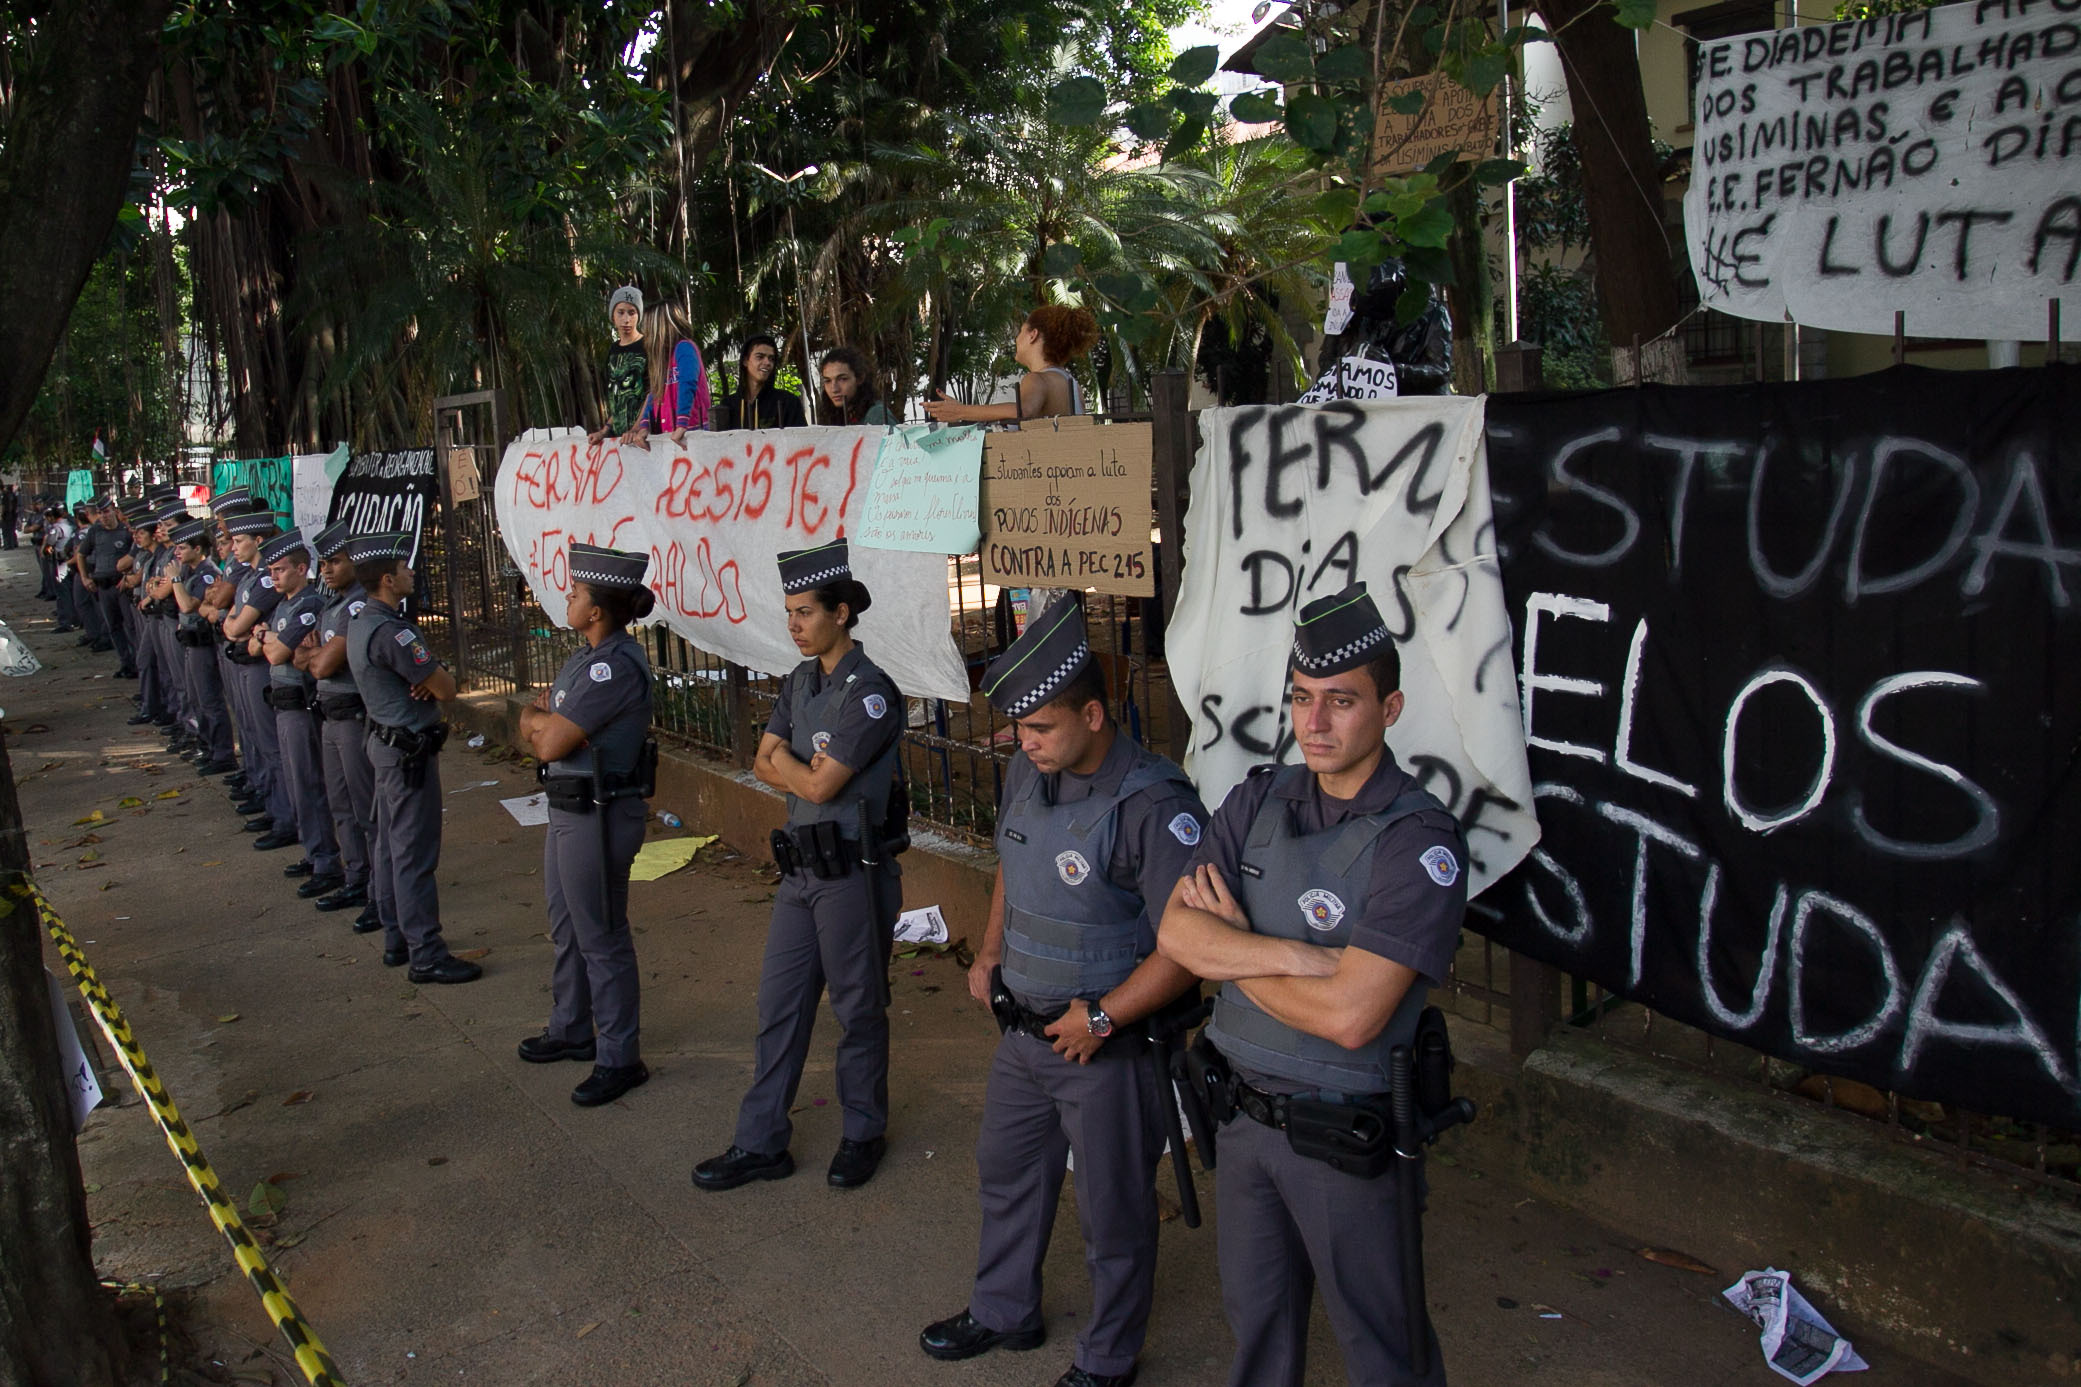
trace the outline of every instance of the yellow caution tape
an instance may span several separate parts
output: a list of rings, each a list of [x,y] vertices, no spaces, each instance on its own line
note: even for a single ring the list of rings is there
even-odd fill
[[[152,1297],[157,1321],[160,1371],[159,1381],[163,1387],[171,1383],[170,1336],[164,1297],[155,1285],[136,1282],[121,1282],[104,1279],[99,1284],[105,1288],[124,1293],[146,1294]]]
[[[292,1348],[297,1364],[312,1387],[345,1387],[344,1381],[325,1348],[239,1218],[235,1205],[223,1192],[213,1171],[122,1015],[70,933],[41,892],[32,885],[26,891],[80,991],[138,1091],[146,1101],[170,1148],[181,1162],[194,1189],[204,1201],[213,1222],[231,1244],[236,1261],[259,1293],[265,1309]]]

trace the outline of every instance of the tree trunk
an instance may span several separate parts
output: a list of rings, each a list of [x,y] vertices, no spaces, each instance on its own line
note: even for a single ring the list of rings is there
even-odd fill
[[[31,406],[72,307],[105,243],[128,186],[146,88],[158,57],[160,31],[169,0],[116,3],[69,0],[48,7],[31,38],[10,40],[20,47],[14,100],[0,127],[0,245],[8,249],[0,259],[0,448],[11,442]]]
[[[1475,395],[1488,392],[1494,379],[1494,297],[1482,224],[1481,196],[1471,180],[1462,180],[1447,196],[1447,206],[1455,228],[1446,245],[1457,282],[1446,291],[1453,322],[1454,358],[1454,387],[1457,393]]]
[[[1642,343],[1648,378],[1680,382],[1684,376],[1682,348],[1648,347],[1675,327],[1680,317],[1676,286],[1677,264],[1665,220],[1661,180],[1656,165],[1633,32],[1619,25],[1604,0],[1549,0],[1543,7],[1561,57],[1574,113],[1573,130],[1581,160],[1585,202],[1603,320],[1615,359],[1632,360],[1634,341]]]
[[[26,881],[27,853],[11,764],[0,741],[0,1191],[0,1376],[0,1382],[113,1387],[124,1379],[124,1349],[109,1300],[100,1288],[92,1260],[90,1225],[44,972],[40,925],[33,905],[14,891]]]

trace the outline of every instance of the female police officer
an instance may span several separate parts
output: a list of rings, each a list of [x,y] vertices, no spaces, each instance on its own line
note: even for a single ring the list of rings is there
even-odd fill
[[[543,1032],[519,1042],[518,1053],[525,1061],[596,1060],[592,1074],[572,1092],[573,1103],[591,1107],[611,1102],[649,1078],[638,1049],[639,978],[627,912],[630,866],[643,839],[646,813],[642,797],[654,772],[645,753],[653,699],[649,661],[627,626],[651,611],[655,601],[643,581],[650,556],[573,542],[570,548],[566,623],[588,642],[568,659],[552,685],[521,713],[520,732],[544,769],[550,811],[543,870],[554,952],[551,1019]]]
[[[776,895],[758,997],[759,1019],[753,1083],[742,1103],[734,1144],[696,1167],[692,1180],[703,1190],[727,1190],[756,1179],[779,1179],[792,1173],[790,1109],[801,1077],[820,992],[827,986],[842,1032],[836,1055],[837,1090],[843,1113],[842,1141],[828,1171],[829,1184],[853,1188],[871,1179],[886,1146],[888,1040],[886,977],[891,933],[902,896],[895,866],[874,842],[896,790],[903,699],[894,684],[855,640],[851,632],[872,598],[850,572],[847,543],[842,541],[778,555],[790,635],[805,658],[784,680],[755,760],[757,777],[787,794],[788,829],[774,837],[783,878]]]

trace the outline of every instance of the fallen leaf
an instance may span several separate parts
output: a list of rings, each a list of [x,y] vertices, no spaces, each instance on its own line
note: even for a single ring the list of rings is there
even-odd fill
[[[290,1095],[283,1101],[282,1106],[291,1106],[302,1105],[312,1101],[315,1096],[314,1092],[310,1090],[298,1090]]]
[[[292,1248],[305,1240],[308,1234],[299,1232],[276,1239],[275,1246],[281,1249]]]
[[[99,889],[105,891],[112,889],[122,884],[112,880],[103,883]]]
[[[95,1183],[89,1183],[84,1186],[84,1192],[89,1194],[98,1193],[102,1189],[102,1185]]]
[[[235,1022],[241,1018],[239,1013],[234,1012],[217,1016],[216,1021],[221,1024],[227,1024]]]
[[[275,1172],[266,1177],[267,1182],[278,1185],[302,1177],[304,1173],[295,1171]]]
[[[74,826],[79,826],[103,822],[105,817],[101,810],[97,809],[86,816],[74,821]]]
[[[158,793],[155,798],[162,800],[170,799],[179,797],[185,790],[176,788],[166,790]]]
[[[577,1332],[575,1337],[581,1339],[600,1327],[600,1322],[595,1321],[582,1326]]]
[[[248,1207],[250,1213],[257,1216],[278,1214],[286,1204],[286,1196],[278,1187],[266,1180],[256,1184],[249,1196]]]
[[[206,868],[213,867],[217,867],[223,865],[222,861],[203,862],[202,866]]]
[[[1648,1247],[1637,1249],[1637,1255],[1652,1262],[1682,1270],[1707,1275],[1719,1275],[1717,1269],[1681,1252],[1669,1249]]]
[[[447,1164],[449,1158],[439,1155],[427,1158],[426,1164],[431,1167],[436,1167]]]
[[[83,859],[78,869],[83,871],[96,869],[108,865],[104,862],[98,861],[91,861]]]
[[[126,809],[136,807],[145,803],[140,797],[128,796],[120,800],[117,807]]]
[[[484,958],[492,951],[489,947],[482,947],[453,953],[455,958],[472,961]]]

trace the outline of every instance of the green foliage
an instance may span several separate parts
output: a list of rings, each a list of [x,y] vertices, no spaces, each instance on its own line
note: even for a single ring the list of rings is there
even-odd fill
[[[26,419],[6,453],[8,465],[54,470],[91,465],[91,441],[99,431],[112,463],[125,466],[135,458],[157,459],[170,455],[181,445],[184,401],[178,359],[168,353],[158,290],[158,258],[166,256],[166,274],[182,279],[162,233],[144,231],[126,249],[108,251],[95,266],[68,319],[66,329]]]
[[[1644,31],[1652,26],[1657,16],[1657,0],[1613,0],[1614,18],[1623,27]]]

